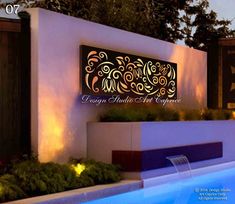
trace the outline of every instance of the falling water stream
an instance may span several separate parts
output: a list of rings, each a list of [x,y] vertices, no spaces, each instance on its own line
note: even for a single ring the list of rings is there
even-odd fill
[[[169,156],[165,158],[168,159],[173,165],[178,173],[180,177],[186,178],[189,177],[189,178],[192,177],[191,171],[191,167],[188,159],[185,155],[176,155],[172,156]]]
[[[175,156],[170,156],[166,157],[173,165],[178,173],[178,174],[181,179],[186,178],[192,178],[191,167],[188,158],[184,155],[173,155]],[[183,185],[182,187],[180,183],[179,185],[179,192],[175,199],[174,204],[188,204],[188,200],[190,196],[193,189],[190,190],[188,187],[188,190],[186,192],[180,189],[183,189]]]

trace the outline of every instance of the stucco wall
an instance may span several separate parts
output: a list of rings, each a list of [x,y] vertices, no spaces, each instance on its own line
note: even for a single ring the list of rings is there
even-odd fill
[[[206,67],[206,53],[196,50],[133,33],[90,22],[41,9],[27,9],[31,16],[32,45],[32,140],[33,150],[38,153],[40,161],[59,160],[66,160],[69,156],[82,157],[86,156],[87,143],[86,134],[86,121],[95,120],[98,112],[102,109],[96,106],[80,104],[79,98],[81,85],[79,78],[80,67],[79,66],[79,45],[83,44],[143,56],[177,63],[178,67],[177,85],[178,89],[177,93],[178,97],[182,99],[182,103],[176,105],[186,107],[201,108],[206,106],[206,80],[207,76]]]

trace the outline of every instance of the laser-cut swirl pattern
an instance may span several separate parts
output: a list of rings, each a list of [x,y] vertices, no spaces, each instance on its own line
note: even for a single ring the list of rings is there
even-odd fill
[[[89,91],[99,95],[126,95],[138,97],[141,96],[155,96],[163,98],[176,98],[177,93],[176,82],[176,64],[130,55],[99,49],[83,46],[88,49],[85,60],[83,55],[83,65],[83,81],[84,79],[83,89],[86,93]]]

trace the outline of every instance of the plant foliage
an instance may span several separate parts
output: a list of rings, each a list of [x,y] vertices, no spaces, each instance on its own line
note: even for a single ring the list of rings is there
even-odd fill
[[[14,176],[9,174],[5,174],[0,177],[0,202],[10,201],[13,200],[17,199],[24,198],[26,195],[22,189],[17,185],[17,182]]]
[[[8,170],[8,172],[0,176],[0,202],[3,202],[27,197],[59,192],[72,189],[90,186],[98,184],[102,184],[115,182],[120,181],[121,177],[119,171],[117,167],[113,165],[100,162],[96,162],[92,160],[83,160],[80,162],[74,160],[72,164],[71,163],[65,164],[60,164],[51,162],[45,163],[41,163],[34,159],[32,160],[28,160],[18,161],[11,166]],[[78,166],[80,165],[85,167],[78,175],[74,168],[74,165]]]
[[[229,37],[234,35],[228,26],[232,21],[218,19],[216,12],[209,10],[209,0],[124,0],[99,0],[95,1],[91,0],[45,0],[37,1],[32,4],[27,4],[25,0],[14,0],[13,4],[20,4],[24,7],[39,7],[62,13],[68,15],[78,17],[95,22],[138,33],[160,39],[172,42],[183,40],[188,46],[203,50],[207,50],[208,46],[210,42],[222,37]],[[0,0],[0,7],[5,8],[6,4]]]
[[[213,110],[209,109],[197,110],[173,110],[173,109],[157,105],[153,105],[143,106],[138,105],[134,106],[120,106],[109,109],[102,113],[99,118],[101,122],[123,122],[146,121],[176,121],[180,120],[184,121],[199,120],[226,120],[233,119],[232,111],[226,110]]]
[[[175,121],[179,120],[180,117],[178,112],[172,109],[168,108],[163,108],[160,106],[150,106],[152,105],[144,106],[138,105],[134,105],[132,106],[128,106],[122,107],[124,106],[119,106],[112,108],[104,112],[100,115],[100,121],[107,122],[122,122],[141,121]]]
[[[15,165],[11,171],[13,175],[17,178],[20,187],[29,195],[38,195],[59,192],[78,187],[76,186],[77,180],[76,174],[68,165],[62,164],[58,164],[50,162],[51,163],[41,163],[33,161],[28,160],[28,161],[21,162]]]
[[[120,181],[121,177],[119,171],[120,170],[118,166],[101,162],[97,162],[93,160],[85,160],[80,163],[84,164],[86,167],[86,169],[81,173],[80,178],[80,179],[89,177],[90,178],[92,179],[95,184],[104,184],[111,183],[115,182]]]

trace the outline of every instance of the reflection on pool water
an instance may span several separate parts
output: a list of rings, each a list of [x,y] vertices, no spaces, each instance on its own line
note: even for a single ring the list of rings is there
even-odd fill
[[[231,168],[229,169],[199,176],[194,177],[190,179],[181,180],[177,182],[169,182],[165,184],[147,188],[127,193],[117,195],[97,200],[81,203],[84,204],[200,204],[226,204],[235,204],[235,168]]]

